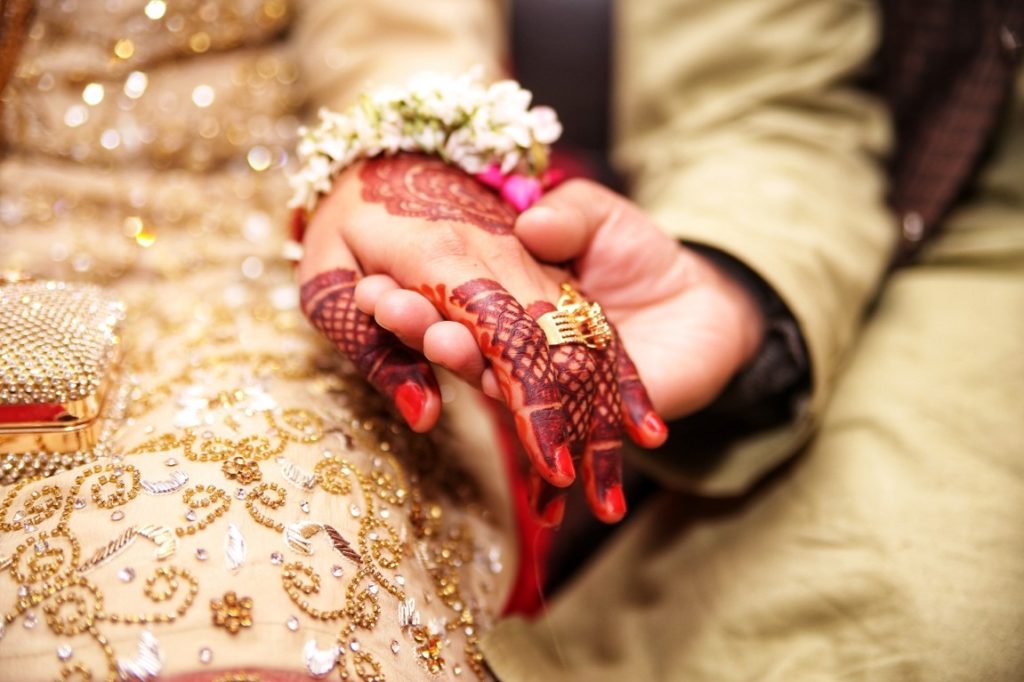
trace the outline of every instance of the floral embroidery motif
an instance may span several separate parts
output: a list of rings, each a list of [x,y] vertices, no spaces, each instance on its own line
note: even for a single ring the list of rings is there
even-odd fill
[[[237,481],[243,485],[249,485],[262,480],[262,473],[257,462],[253,460],[248,460],[241,456],[235,456],[225,460],[221,467],[222,472],[226,478]]]
[[[229,591],[220,599],[211,600],[212,619],[214,624],[227,630],[230,634],[235,635],[243,628],[249,628],[253,624],[251,612],[253,607],[253,601],[251,597],[238,597],[234,591]]]

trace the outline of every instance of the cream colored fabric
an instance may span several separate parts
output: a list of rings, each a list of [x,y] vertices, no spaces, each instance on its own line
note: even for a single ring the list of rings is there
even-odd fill
[[[13,562],[0,573],[0,680],[47,680],[77,669],[81,679],[116,679],[120,664],[139,660],[140,637],[149,630],[159,643],[163,675],[273,669],[308,675],[304,648],[311,640],[323,652],[342,646],[341,663],[331,674],[372,675],[371,658],[387,680],[416,680],[428,675],[423,653],[435,644],[415,640],[439,631],[440,679],[474,679],[464,612],[472,615],[472,632],[484,632],[506,601],[518,558],[503,459],[479,395],[445,381],[446,422],[431,442],[411,435],[306,323],[299,312],[291,264],[283,258],[287,233],[285,165],[303,104],[342,103],[366,80],[383,81],[428,66],[462,66],[485,41],[484,64],[500,52],[492,3],[460,3],[467,25],[440,20],[428,6],[382,1],[285,3],[281,0],[202,2],[80,0],[76,3],[40,3],[39,22],[6,98],[4,126],[12,149],[0,162],[0,268],[17,267],[44,277],[101,282],[127,300],[128,381],[133,389],[126,419],[114,442],[123,459],[102,461],[104,472],[82,468],[42,481],[0,489],[0,559]],[[231,590],[253,599],[251,626],[234,635],[214,624],[212,602]],[[153,538],[138,535],[100,566],[89,559],[133,528],[181,529],[174,553],[161,560]],[[261,479],[250,483],[230,478],[221,460],[238,454],[257,460]],[[81,601],[91,633],[72,634],[73,604],[55,605],[71,594]],[[272,508],[248,496],[262,484],[277,485],[285,505]],[[362,557],[360,565],[336,549],[324,526],[334,528]],[[401,600],[414,600],[419,629],[399,627]],[[127,615],[167,615],[172,622],[124,623]],[[463,58],[450,62],[449,38],[464,36]],[[135,51],[125,60],[110,55],[120,40],[131,40]],[[30,525],[35,501],[58,502]],[[232,571],[227,550],[239,559],[244,540],[244,564]],[[158,602],[171,577],[178,582],[172,597]],[[120,488],[130,498],[99,505]],[[200,528],[208,513],[223,506],[227,511]],[[291,570],[308,591],[288,588]],[[52,557],[62,568],[49,576],[44,566]],[[319,619],[313,611],[345,610]],[[70,575],[88,583],[66,587]],[[380,575],[359,575],[370,566]]]
[[[819,417],[857,329],[863,311],[889,261],[896,231],[883,205],[883,175],[880,158],[889,146],[888,124],[880,104],[854,88],[853,81],[862,75],[879,39],[878,8],[867,0],[771,0],[759,2],[709,2],[701,0],[651,0],[617,3],[617,161],[632,182],[633,198],[673,236],[722,249],[744,262],[772,286],[797,319],[811,358],[813,389],[806,412],[786,428],[751,442],[738,442],[720,456],[718,468],[698,479],[683,477],[678,484],[716,495],[738,493],[796,449]]]
[[[517,681],[634,679],[725,682],[755,680],[1016,681],[1024,675],[1024,607],[1024,459],[1024,353],[1024,71],[1017,79],[1016,105],[972,200],[958,209],[916,263],[897,272],[885,286],[835,379],[817,434],[792,463],[744,495],[729,500],[666,493],[637,515],[586,571],[555,600],[543,621],[507,620],[487,636],[484,652],[500,679]],[[796,298],[825,295],[810,278]],[[814,35],[794,32],[793,47]],[[730,235],[735,228],[725,221],[720,232]]]
[[[311,89],[314,104],[338,108],[350,103],[361,90],[369,86],[403,82],[411,73],[427,70],[443,73],[461,73],[479,65],[489,77],[498,77],[507,65],[504,25],[505,2],[498,0],[433,0],[427,4],[404,0],[331,0],[301,0],[303,12],[293,43],[298,59],[302,60],[305,85]]]
[[[950,219],[942,236],[925,251],[922,261],[897,273],[887,286],[838,380],[818,436],[792,465],[748,496],[725,502],[668,494],[644,511],[555,604],[544,622],[506,621],[489,636],[484,650],[503,680],[929,680],[1018,680],[1024,670],[1019,634],[1024,628],[1024,464],[1019,451],[1024,438],[1024,231],[1024,76],[1012,133],[985,175],[982,194]]]

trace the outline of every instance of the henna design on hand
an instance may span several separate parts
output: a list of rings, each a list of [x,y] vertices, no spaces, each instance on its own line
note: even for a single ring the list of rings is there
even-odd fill
[[[619,342],[617,335],[609,347],[595,352],[598,368],[595,383],[595,393],[590,435],[583,465],[584,486],[590,505],[601,519],[607,522],[619,521],[625,513],[626,509],[622,486],[622,399],[619,388],[617,369]]]
[[[566,378],[559,381],[570,422],[574,460],[581,460],[585,492],[589,505],[600,520],[610,523],[620,520],[627,510],[622,487],[621,461],[623,416],[617,373],[617,347],[613,345],[604,350],[591,350],[579,345],[562,345],[552,352],[553,357],[562,352],[574,359],[560,361]],[[528,491],[531,505],[542,522],[548,525],[558,525],[564,513],[566,492],[538,479],[531,479]],[[585,371],[577,364],[581,353],[587,356]]]
[[[424,358],[406,347],[396,336],[380,327],[371,317],[357,308],[354,295],[358,274],[345,268],[322,272],[301,286],[300,295],[302,309],[314,326],[338,347],[378,391],[392,399],[411,427],[419,421],[429,395],[440,395],[432,370]]]
[[[422,218],[432,221],[447,221],[468,223],[495,234],[510,234],[516,217],[516,211],[496,194],[469,175],[435,158],[405,154],[394,157],[376,158],[365,162],[360,171],[363,201],[382,204],[390,215]]]
[[[574,464],[582,460],[589,436],[593,401],[596,364],[592,355],[584,345],[565,344],[549,348],[550,354],[568,423],[568,441]],[[567,490],[550,485],[536,474],[531,474],[528,485],[528,496],[531,506],[541,522],[548,526],[556,526],[561,523],[566,503]],[[527,307],[528,314],[535,319],[556,309],[552,303],[538,300]]]
[[[635,365],[623,346],[617,331],[613,326],[614,348],[616,355],[616,368],[617,378],[625,420],[626,429],[633,441],[642,446],[647,447],[661,444],[668,432],[667,426],[656,411],[639,376]]]
[[[574,344],[565,344],[549,348],[551,363],[555,371],[556,382],[562,396],[564,410],[568,420],[567,433],[570,450],[575,462],[581,458],[589,436],[595,374],[597,366],[592,354],[585,346]],[[527,312],[535,320],[543,314],[556,310],[554,305],[546,301],[538,301],[527,306]]]
[[[571,453],[567,445],[566,418],[562,405],[562,398],[544,334],[522,306],[495,280],[475,279],[456,287],[446,299],[444,287],[425,287],[421,290],[443,310],[447,318],[463,323],[474,335],[484,356],[489,360],[508,404],[515,414],[517,429],[525,449],[542,475],[555,485],[567,486],[575,477]]]

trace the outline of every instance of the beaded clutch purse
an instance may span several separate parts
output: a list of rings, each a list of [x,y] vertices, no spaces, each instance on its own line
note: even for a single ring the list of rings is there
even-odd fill
[[[0,484],[10,484],[24,477],[49,475],[94,459],[98,454],[116,386],[117,369],[121,352],[121,329],[125,315],[124,304],[96,285],[8,278],[0,280]]]

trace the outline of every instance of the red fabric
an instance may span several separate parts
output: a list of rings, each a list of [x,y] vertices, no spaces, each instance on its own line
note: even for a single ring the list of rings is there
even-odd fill
[[[541,611],[544,603],[542,591],[546,577],[545,570],[554,532],[539,525],[530,507],[527,494],[527,480],[523,467],[525,455],[521,448],[512,422],[506,409],[495,401],[487,399],[487,403],[493,415],[500,447],[505,461],[517,523],[517,540],[520,551],[515,581],[503,611],[504,615],[535,615]]]
[[[305,209],[297,207],[293,209],[290,215],[289,233],[292,240],[301,243],[303,242],[305,233],[307,227],[306,214]]]

